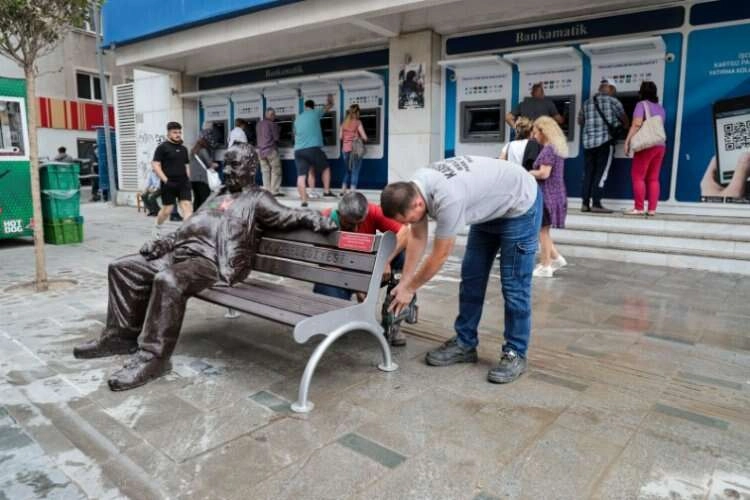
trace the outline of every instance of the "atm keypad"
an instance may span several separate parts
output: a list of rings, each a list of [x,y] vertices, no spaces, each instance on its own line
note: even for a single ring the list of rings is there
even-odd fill
[[[380,104],[380,97],[376,95],[366,95],[362,96],[354,96],[349,98],[350,104],[357,104],[363,107],[365,106],[369,107],[376,106]]]

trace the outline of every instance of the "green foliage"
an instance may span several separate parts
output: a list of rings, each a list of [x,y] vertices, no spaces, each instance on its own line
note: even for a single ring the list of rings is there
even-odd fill
[[[25,69],[33,69],[38,58],[50,52],[61,40],[72,26],[80,26],[88,16],[91,8],[101,4],[101,0],[0,0],[0,53],[12,59]]]

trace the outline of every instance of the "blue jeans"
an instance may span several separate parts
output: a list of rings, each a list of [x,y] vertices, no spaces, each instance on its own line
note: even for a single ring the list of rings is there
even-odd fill
[[[315,283],[313,289],[314,293],[345,300],[351,300],[352,295],[352,291],[347,289],[330,285]]]
[[[487,285],[492,266],[499,250],[501,285],[504,302],[504,351],[513,350],[522,357],[526,357],[531,331],[531,285],[543,209],[541,191],[538,191],[536,202],[524,215],[514,218],[502,218],[471,226],[461,270],[461,280],[459,296],[459,312],[454,325],[460,346],[474,349],[478,344],[478,326],[482,313]]]
[[[317,283],[313,286],[313,292],[331,297],[347,300],[351,300],[352,291],[344,288]],[[392,273],[402,272],[405,260],[405,251],[401,251],[398,255],[395,256],[391,262],[391,267]]]
[[[345,168],[345,176],[343,182],[343,187],[346,188],[357,189],[359,174],[362,164],[362,158],[360,157],[351,160],[351,166],[350,164],[351,152],[343,152],[343,160]]]

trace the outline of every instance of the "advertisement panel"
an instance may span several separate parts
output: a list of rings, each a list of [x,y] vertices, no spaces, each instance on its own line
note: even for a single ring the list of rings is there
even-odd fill
[[[676,201],[718,203],[750,203],[750,187],[747,182],[750,175],[750,44],[750,24],[745,24],[693,31],[688,38],[684,99],[676,193]]]

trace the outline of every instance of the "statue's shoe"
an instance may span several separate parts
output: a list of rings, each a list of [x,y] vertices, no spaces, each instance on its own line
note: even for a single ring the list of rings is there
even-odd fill
[[[139,350],[132,358],[128,360],[123,368],[112,374],[108,381],[108,385],[112,391],[123,391],[138,387],[169,372],[172,368],[171,362],[167,359],[159,358],[147,351]]]
[[[98,339],[92,340],[78,346],[74,347],[73,353],[75,358],[82,359],[98,358],[124,354],[134,354],[138,349],[138,344],[137,339],[125,338],[115,335],[106,335],[106,332]]]

